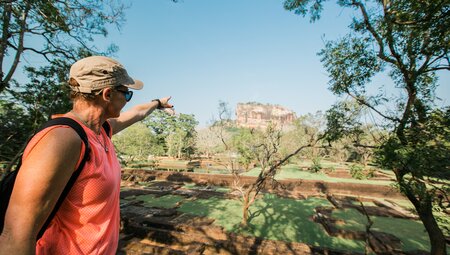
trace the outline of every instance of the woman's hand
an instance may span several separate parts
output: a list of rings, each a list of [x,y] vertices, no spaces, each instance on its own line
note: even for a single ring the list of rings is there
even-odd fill
[[[171,98],[171,96],[167,97],[166,97],[159,99],[161,103],[161,108],[173,108],[173,105],[169,103],[169,101]]]

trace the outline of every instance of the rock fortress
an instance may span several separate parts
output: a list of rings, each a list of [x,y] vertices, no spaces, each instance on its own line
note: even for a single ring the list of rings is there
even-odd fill
[[[288,126],[293,123],[296,118],[295,112],[279,105],[262,104],[260,103],[251,102],[249,103],[238,103],[236,109],[236,121],[237,125],[241,127],[252,128],[259,128],[263,129],[267,127],[270,122],[272,122],[279,126],[283,127]]]

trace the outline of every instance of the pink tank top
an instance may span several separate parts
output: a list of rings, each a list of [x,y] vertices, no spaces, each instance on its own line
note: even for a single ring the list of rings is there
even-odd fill
[[[83,128],[87,135],[91,147],[90,158],[86,163],[80,175],[47,229],[36,245],[36,254],[116,254],[118,243],[120,220],[120,209],[119,205],[120,195],[121,168],[111,141],[102,127],[101,136],[97,136],[91,129],[78,122]],[[24,153],[23,159],[26,160],[27,156],[36,144],[51,130],[58,127],[71,128],[66,126],[54,126],[46,129],[37,134],[29,143]],[[85,147],[83,143],[77,167],[84,154]],[[105,152],[105,146],[109,152]]]

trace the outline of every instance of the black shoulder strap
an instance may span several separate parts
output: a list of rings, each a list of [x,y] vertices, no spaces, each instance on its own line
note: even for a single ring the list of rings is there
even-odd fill
[[[42,227],[38,234],[37,239],[38,240],[41,238],[51,221],[53,219],[59,208],[65,199],[81,172],[86,162],[89,158],[90,152],[90,148],[87,136],[84,130],[79,123],[74,120],[70,118],[64,117],[60,117],[51,120],[44,124],[37,132],[37,133],[46,128],[57,125],[65,125],[70,127],[74,129],[78,134],[82,140],[85,145],[85,152],[81,162],[78,168],[74,172],[66,185],[55,206],[51,213]]]
[[[110,135],[111,129],[111,127],[109,122],[107,121],[105,121],[102,125],[102,126],[106,133],[109,138],[111,138],[111,133]]]

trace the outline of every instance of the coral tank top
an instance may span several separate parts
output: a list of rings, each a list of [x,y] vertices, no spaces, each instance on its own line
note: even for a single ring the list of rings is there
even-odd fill
[[[114,148],[110,139],[102,127],[100,136],[75,119],[82,126],[87,135],[91,147],[90,158],[86,163],[81,173],[44,234],[38,241],[36,245],[36,254],[116,254],[118,243],[120,220],[120,189],[121,169]],[[26,160],[27,156],[36,144],[53,128],[71,128],[66,126],[53,126],[39,132],[29,143],[24,153],[23,160]],[[81,161],[86,149],[83,142],[77,168]],[[108,149],[106,153],[104,145]]]

